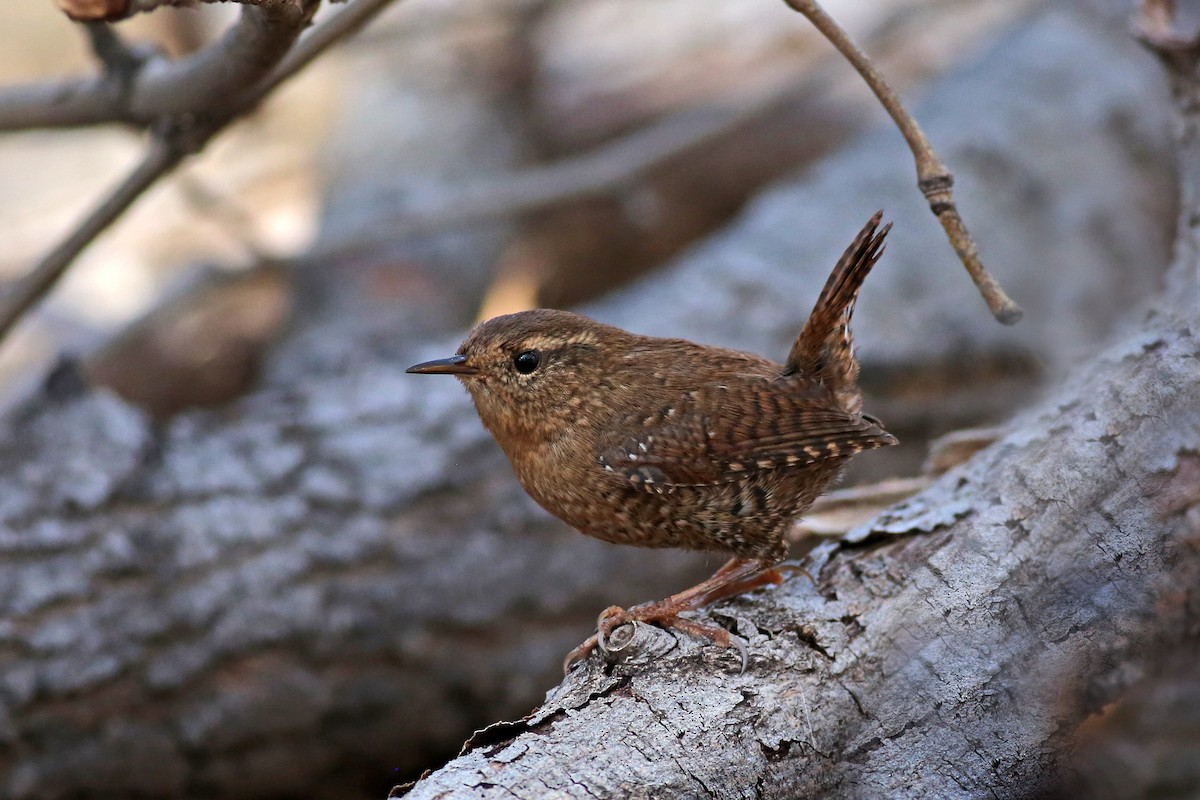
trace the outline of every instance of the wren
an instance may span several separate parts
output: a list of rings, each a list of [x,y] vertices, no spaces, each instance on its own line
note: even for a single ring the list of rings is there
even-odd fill
[[[775,567],[787,556],[786,531],[837,476],[849,458],[860,451],[898,443],[877,419],[864,413],[849,323],[861,284],[881,254],[890,225],[880,230],[881,211],[869,221],[836,265],[783,365],[752,354],[680,340],[637,335],[570,312],[540,309],[497,317],[477,325],[453,356],[412,366],[409,373],[456,375],[469,391],[480,417],[508,457],[523,488],[543,507],[582,533],[610,542],[646,547],[672,547],[729,553],[733,558],[706,581],[666,599],[625,609],[610,606],[599,617],[597,634],[567,656],[566,668],[597,647],[606,651],[608,638],[618,626],[633,621],[656,623],[739,648],[745,669],[745,646],[724,628],[678,617],[682,613],[781,579]]]

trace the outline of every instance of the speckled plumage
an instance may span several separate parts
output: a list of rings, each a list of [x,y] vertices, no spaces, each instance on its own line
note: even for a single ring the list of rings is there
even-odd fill
[[[680,340],[640,336],[569,312],[540,309],[495,318],[478,325],[452,358],[415,366],[410,371],[455,373],[469,390],[482,420],[507,454],[522,485],[544,508],[587,535],[621,544],[723,551],[767,569],[786,556],[785,531],[836,476],[848,458],[860,451],[896,443],[875,418],[862,414],[849,322],[860,285],[880,254],[889,226],[878,232],[879,213],[865,227],[839,261],[784,365],[747,353]],[[535,367],[526,375],[518,367],[521,359]]]

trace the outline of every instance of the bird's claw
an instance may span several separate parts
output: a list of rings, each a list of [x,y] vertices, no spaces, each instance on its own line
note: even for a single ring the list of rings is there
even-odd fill
[[[624,643],[615,646],[610,643],[610,638],[615,630],[625,624],[636,624],[637,621],[626,610],[616,606],[610,606],[600,613],[597,619],[597,632],[567,654],[563,662],[564,675],[569,674],[575,665],[585,659],[593,651],[598,649],[606,659],[611,655],[621,652],[632,639],[632,634]]]
[[[740,665],[739,674],[744,674],[749,662],[749,655],[747,643],[743,638],[719,626],[701,623],[691,620],[680,618],[674,618],[667,623],[672,627],[696,637],[707,638],[723,648],[733,647],[738,651],[740,658]]]
[[[581,663],[597,646],[598,636],[594,635],[583,643],[571,651],[565,656],[562,666],[564,675],[569,675],[572,670],[577,663]]]
[[[786,573],[799,574],[805,577],[815,586],[817,582],[816,579],[810,571],[800,564],[792,563],[781,563],[772,568],[776,575],[777,580],[771,582],[778,583],[782,582],[784,578],[781,573]]]
[[[605,656],[622,651],[632,640],[632,635],[626,638],[625,642],[615,646],[610,643],[610,636],[620,627],[627,624],[636,624],[637,620],[626,610],[615,606],[611,606],[600,613],[597,620],[596,646]]]
[[[618,645],[612,644],[611,638],[614,631],[627,624],[636,626],[638,622],[656,622],[665,627],[674,628],[690,635],[709,639],[721,647],[737,649],[740,659],[739,675],[744,673],[749,663],[749,654],[746,641],[741,637],[721,627],[698,622],[673,615],[660,617],[647,616],[644,620],[636,608],[632,612],[613,605],[601,612],[597,620],[597,633],[573,650],[564,658],[563,667],[564,674],[569,674],[575,665],[585,659],[594,650],[599,650],[606,660],[624,650],[633,639],[632,634]]]

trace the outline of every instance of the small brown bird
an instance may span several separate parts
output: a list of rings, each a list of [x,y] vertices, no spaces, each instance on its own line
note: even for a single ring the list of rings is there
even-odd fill
[[[600,615],[597,634],[568,656],[567,665],[605,643],[616,626],[632,621],[654,622],[740,648],[745,666],[745,647],[725,629],[678,617],[680,613],[781,579],[775,567],[787,556],[786,531],[857,452],[897,443],[876,418],[863,414],[849,324],[860,285],[880,255],[891,224],[878,231],[882,211],[870,220],[836,265],[783,366],[752,354],[675,339],[644,337],[569,312],[541,309],[497,317],[476,326],[454,356],[411,366],[407,372],[456,375],[465,384],[483,422],[505,451],[522,485],[540,505],[581,532],[609,542],[648,547],[674,547],[731,553],[732,559],[706,581],[664,600],[624,609],[611,607]]]

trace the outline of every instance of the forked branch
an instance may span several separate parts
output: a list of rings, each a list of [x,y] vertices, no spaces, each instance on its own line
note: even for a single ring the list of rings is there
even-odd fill
[[[239,23],[220,41],[184,61],[168,63],[144,61],[128,50],[103,22],[85,23],[95,51],[106,67],[106,74],[87,83],[97,90],[85,104],[99,115],[86,121],[98,122],[112,120],[111,93],[103,88],[115,82],[120,85],[118,119],[129,113],[153,128],[153,140],[143,160],[77,227],[30,271],[0,295],[0,339],[53,288],[79,254],[147,190],[189,155],[202,149],[220,131],[250,111],[281,84],[331,46],[358,30],[393,0],[361,0],[320,27],[293,48],[297,38],[315,13],[319,0],[273,1],[247,4]],[[14,98],[11,94],[0,99],[0,128],[4,128],[5,102]],[[172,87],[187,88],[183,98],[172,94]],[[38,108],[35,89],[27,99]],[[107,97],[101,105],[91,105],[101,95]],[[49,96],[45,108],[55,104]],[[17,117],[23,104],[16,103]],[[126,4],[123,13],[132,13]]]

